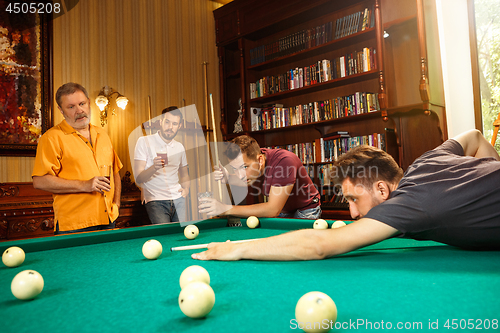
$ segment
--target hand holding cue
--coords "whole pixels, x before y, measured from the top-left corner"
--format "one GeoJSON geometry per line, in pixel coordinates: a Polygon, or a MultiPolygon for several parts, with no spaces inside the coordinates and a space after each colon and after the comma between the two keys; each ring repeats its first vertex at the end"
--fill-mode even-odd
{"type": "MultiPolygon", "coordinates": [[[[195,245],[192,245],[175,247],[171,247],[170,250],[171,252],[176,251],[188,250],[199,249],[203,249],[208,247],[208,244],[199,244],[195,245]]],[[[260,238],[256,238],[254,239],[250,239],[234,241],[231,241],[229,240],[225,242],[237,243],[240,243],[252,241],[262,239],[260,238]]]]}

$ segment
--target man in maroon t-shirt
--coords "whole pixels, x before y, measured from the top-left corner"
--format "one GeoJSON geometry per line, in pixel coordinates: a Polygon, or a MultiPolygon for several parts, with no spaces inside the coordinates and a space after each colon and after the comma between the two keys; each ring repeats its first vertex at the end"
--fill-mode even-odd
{"type": "Polygon", "coordinates": [[[299,158],[291,152],[281,149],[261,149],[256,140],[246,135],[242,135],[232,140],[232,144],[228,148],[225,153],[229,160],[230,173],[220,165],[216,170],[215,175],[216,180],[221,180],[225,183],[230,182],[232,177],[236,177],[239,182],[243,182],[252,189],[268,197],[267,202],[249,205],[232,206],[224,204],[214,199],[207,200],[199,206],[200,213],[206,213],[210,215],[223,215],[269,217],[289,217],[313,219],[319,218],[321,214],[320,203],[320,195],[299,158]]]}

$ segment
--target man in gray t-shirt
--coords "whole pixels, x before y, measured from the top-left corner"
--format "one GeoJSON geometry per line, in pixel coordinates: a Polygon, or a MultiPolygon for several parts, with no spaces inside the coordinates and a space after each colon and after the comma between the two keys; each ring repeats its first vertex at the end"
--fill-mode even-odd
{"type": "Polygon", "coordinates": [[[367,146],[356,147],[336,160],[334,175],[342,188],[343,195],[348,201],[352,218],[358,220],[341,228],[323,230],[303,229],[256,241],[236,244],[232,243],[212,243],[205,252],[193,254],[193,258],[203,260],[235,260],[244,259],[267,260],[305,260],[326,258],[351,251],[396,236],[433,240],[460,247],[475,249],[500,250],[500,156],[478,130],[471,130],[447,141],[437,148],[424,154],[413,163],[404,174],[392,157],[382,150],[367,146]]]}
{"type": "Polygon", "coordinates": [[[460,143],[451,139],[435,149],[427,152],[420,157],[408,168],[395,191],[391,192],[388,200],[372,208],[365,217],[383,222],[397,229],[404,237],[422,240],[431,240],[466,248],[481,248],[500,247],[500,163],[494,158],[476,158],[464,155],[464,150],[460,143]]]}

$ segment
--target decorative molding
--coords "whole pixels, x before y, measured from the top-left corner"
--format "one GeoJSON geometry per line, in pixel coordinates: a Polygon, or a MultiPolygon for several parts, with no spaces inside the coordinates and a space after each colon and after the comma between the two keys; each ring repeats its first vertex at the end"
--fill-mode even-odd
{"type": "Polygon", "coordinates": [[[10,228],[9,228],[12,232],[19,233],[26,233],[31,234],[40,229],[44,231],[54,230],[54,218],[41,218],[39,219],[32,219],[16,221],[10,224],[10,228]]]}
{"type": "Polygon", "coordinates": [[[8,185],[4,183],[2,184],[0,184],[0,197],[13,197],[19,195],[19,187],[17,186],[8,185]]]}
{"type": "MultiPolygon", "coordinates": [[[[39,212],[37,211],[32,211],[32,214],[36,214],[40,213],[42,214],[47,212],[51,213],[53,212],[52,207],[53,203],[53,199],[48,201],[28,201],[9,203],[1,203],[0,206],[0,210],[5,209],[10,209],[8,210],[17,209],[33,209],[37,208],[41,206],[40,208],[44,208],[45,209],[39,212]]],[[[7,214],[10,215],[15,215],[15,213],[11,213],[13,214],[7,214]]]]}
{"type": "Polygon", "coordinates": [[[7,220],[0,220],[0,239],[7,239],[8,224],[7,220]]]}

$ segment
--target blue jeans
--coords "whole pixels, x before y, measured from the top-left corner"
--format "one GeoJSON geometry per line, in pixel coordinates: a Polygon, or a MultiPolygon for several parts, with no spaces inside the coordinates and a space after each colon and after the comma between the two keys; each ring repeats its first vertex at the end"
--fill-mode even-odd
{"type": "Polygon", "coordinates": [[[292,213],[280,213],[278,217],[298,218],[303,219],[316,219],[320,218],[322,212],[319,204],[318,206],[313,208],[302,210],[303,211],[297,210],[292,213]]]}
{"type": "Polygon", "coordinates": [[[158,224],[178,222],[186,222],[186,200],[184,197],[180,197],[180,198],[172,200],[159,200],[151,201],[145,204],[146,211],[152,224],[158,224]]]}

